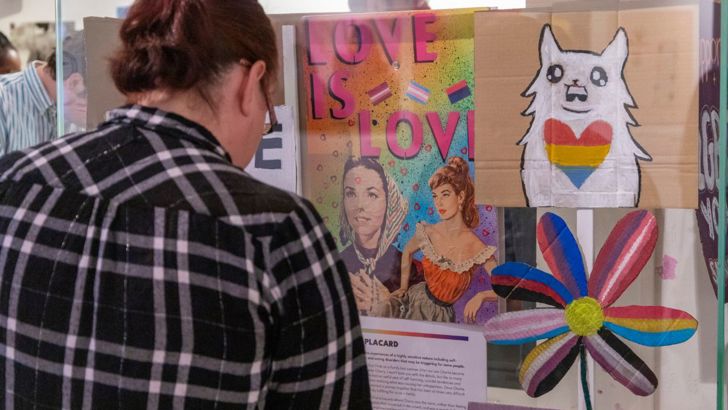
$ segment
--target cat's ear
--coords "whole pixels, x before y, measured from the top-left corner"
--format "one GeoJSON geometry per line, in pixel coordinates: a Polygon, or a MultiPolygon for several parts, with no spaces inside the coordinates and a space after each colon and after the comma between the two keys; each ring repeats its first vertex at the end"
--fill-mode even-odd
{"type": "Polygon", "coordinates": [[[602,51],[602,56],[612,61],[618,61],[624,65],[628,55],[628,39],[624,28],[620,27],[617,31],[613,39],[607,47],[602,51]]]}
{"type": "Polygon", "coordinates": [[[553,34],[551,28],[550,24],[545,24],[542,29],[540,40],[540,54],[539,56],[541,64],[543,65],[551,60],[550,56],[558,54],[562,51],[553,34]]]}

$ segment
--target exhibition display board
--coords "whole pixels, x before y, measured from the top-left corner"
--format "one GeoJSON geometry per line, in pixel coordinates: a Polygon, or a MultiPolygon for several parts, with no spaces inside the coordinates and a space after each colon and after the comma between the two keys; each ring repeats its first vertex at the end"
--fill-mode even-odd
{"type": "MultiPolygon", "coordinates": [[[[616,1],[526,2],[527,7],[511,10],[480,9],[421,10],[361,13],[272,15],[283,67],[274,101],[283,127],[264,140],[248,170],[254,177],[301,194],[313,203],[336,240],[359,307],[375,409],[505,408],[614,409],[724,408],[723,305],[725,298],[725,163],[725,142],[718,137],[725,129],[725,53],[721,64],[721,3],[710,1],[616,1]]],[[[88,127],[103,121],[103,113],[123,99],[110,85],[106,64],[120,19],[84,19],[88,74],[88,127]]]]}

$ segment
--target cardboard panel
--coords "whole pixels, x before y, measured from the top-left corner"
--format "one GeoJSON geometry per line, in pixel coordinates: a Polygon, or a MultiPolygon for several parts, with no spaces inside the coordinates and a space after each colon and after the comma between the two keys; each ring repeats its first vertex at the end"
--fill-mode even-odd
{"type": "Polygon", "coordinates": [[[122,19],[89,17],[84,19],[84,31],[87,54],[87,77],[86,82],[88,94],[87,128],[92,129],[105,120],[105,114],[109,110],[124,104],[126,98],[116,89],[108,69],[108,61],[114,51],[118,48],[120,41],[118,34],[122,19]]]}
{"type": "Polygon", "coordinates": [[[581,12],[478,12],[475,17],[476,149],[477,202],[509,207],[520,206],[693,208],[697,206],[698,174],[698,6],[694,5],[636,8],[630,2],[630,8],[581,12]],[[556,82],[547,80],[548,67],[558,64],[568,77],[556,82]],[[597,66],[604,66],[606,81],[598,87],[593,77],[597,66]],[[591,126],[603,120],[608,131],[591,126]],[[517,145],[523,137],[526,145],[517,145]],[[621,26],[625,34],[617,34],[621,26]],[[556,124],[554,118],[567,126],[556,124]]]}

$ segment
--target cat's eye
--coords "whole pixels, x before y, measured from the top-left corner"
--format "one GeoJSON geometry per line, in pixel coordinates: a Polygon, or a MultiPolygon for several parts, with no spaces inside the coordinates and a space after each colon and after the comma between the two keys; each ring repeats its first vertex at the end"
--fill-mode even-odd
{"type": "Polygon", "coordinates": [[[563,66],[556,64],[555,65],[551,65],[548,69],[546,74],[546,78],[552,83],[556,83],[560,82],[563,77],[564,73],[563,66]]]}
{"type": "Polygon", "coordinates": [[[594,67],[591,72],[590,79],[593,84],[599,87],[603,87],[607,85],[608,79],[607,75],[604,69],[600,67],[594,67]]]}

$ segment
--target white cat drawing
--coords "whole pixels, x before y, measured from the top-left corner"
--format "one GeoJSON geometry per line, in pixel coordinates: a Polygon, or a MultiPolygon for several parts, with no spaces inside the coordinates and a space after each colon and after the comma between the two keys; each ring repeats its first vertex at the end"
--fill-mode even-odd
{"type": "Polygon", "coordinates": [[[601,53],[576,50],[562,50],[547,23],[542,29],[540,41],[540,67],[535,77],[522,96],[533,99],[522,115],[533,117],[530,127],[518,144],[525,145],[521,173],[529,207],[632,207],[638,204],[640,192],[640,170],[638,160],[651,161],[651,157],[632,137],[630,127],[639,125],[628,109],[637,107],[624,79],[624,69],[628,55],[628,37],[623,27],[618,29],[613,39],[601,53]]]}

